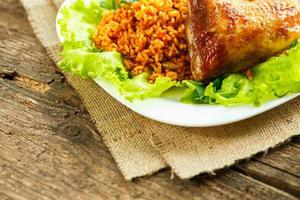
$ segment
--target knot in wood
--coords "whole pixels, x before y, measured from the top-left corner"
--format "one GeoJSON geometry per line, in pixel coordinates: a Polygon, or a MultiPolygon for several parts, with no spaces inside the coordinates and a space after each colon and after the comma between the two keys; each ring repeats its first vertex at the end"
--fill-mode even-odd
{"type": "Polygon", "coordinates": [[[81,131],[79,127],[71,125],[67,127],[65,127],[64,133],[63,131],[64,135],[66,135],[68,137],[75,137],[79,135],[81,131]]]}
{"type": "Polygon", "coordinates": [[[89,122],[79,117],[73,116],[58,124],[56,126],[54,129],[57,130],[54,132],[58,133],[58,135],[64,138],[71,140],[72,142],[81,143],[86,143],[90,142],[93,138],[92,129],[89,125],[89,122]]]}

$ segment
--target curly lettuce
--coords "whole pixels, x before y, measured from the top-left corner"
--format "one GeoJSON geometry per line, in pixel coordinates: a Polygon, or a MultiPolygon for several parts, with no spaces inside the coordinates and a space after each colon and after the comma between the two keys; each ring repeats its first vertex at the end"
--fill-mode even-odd
{"type": "Polygon", "coordinates": [[[101,78],[106,80],[113,84],[120,92],[125,97],[129,100],[143,99],[147,98],[160,97],[164,92],[176,87],[184,88],[180,95],[182,103],[201,104],[221,104],[227,106],[239,104],[248,104],[259,105],[267,101],[287,95],[287,94],[300,92],[300,44],[295,43],[290,50],[277,57],[270,58],[269,60],[253,68],[254,77],[251,81],[244,75],[240,73],[234,73],[219,77],[207,85],[197,81],[185,80],[179,83],[166,77],[157,78],[153,85],[148,82],[149,73],[145,73],[132,77],[129,76],[124,66],[122,55],[117,52],[103,52],[96,48],[93,42],[92,37],[102,17],[105,12],[119,8],[122,3],[131,2],[136,0],[73,0],[70,4],[64,7],[60,11],[60,17],[58,21],[63,42],[62,60],[58,64],[63,71],[72,73],[85,78],[91,78],[96,79],[101,78]]]}
{"type": "Polygon", "coordinates": [[[254,75],[252,80],[249,80],[244,74],[238,73],[233,73],[221,78],[219,77],[213,82],[205,86],[193,81],[183,82],[187,85],[189,93],[183,97],[184,101],[194,103],[200,100],[200,103],[219,104],[225,105],[227,106],[239,104],[252,104],[258,106],[270,100],[282,97],[288,94],[300,92],[300,44],[297,44],[289,50],[277,57],[273,57],[263,63],[258,65],[252,69],[254,75]]]}

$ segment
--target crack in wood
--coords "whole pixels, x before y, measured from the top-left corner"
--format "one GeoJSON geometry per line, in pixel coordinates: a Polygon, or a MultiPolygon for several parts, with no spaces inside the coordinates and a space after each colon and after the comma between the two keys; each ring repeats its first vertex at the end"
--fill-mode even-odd
{"type": "Polygon", "coordinates": [[[48,80],[47,83],[43,83],[39,81],[33,79],[24,75],[18,73],[13,69],[11,67],[5,66],[0,66],[0,78],[9,80],[16,81],[18,84],[30,89],[32,89],[32,90],[44,93],[48,91],[50,89],[49,84],[50,84],[56,80],[54,79],[48,80]]]}
{"type": "Polygon", "coordinates": [[[30,78],[23,75],[21,75],[17,74],[17,75],[13,77],[13,80],[20,84],[21,85],[32,90],[44,93],[48,91],[50,88],[48,84],[40,82],[30,78]]]}

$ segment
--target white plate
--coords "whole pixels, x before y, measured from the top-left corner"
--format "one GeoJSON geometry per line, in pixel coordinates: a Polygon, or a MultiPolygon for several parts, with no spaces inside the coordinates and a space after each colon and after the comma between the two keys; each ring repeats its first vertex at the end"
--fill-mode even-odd
{"type": "MultiPolygon", "coordinates": [[[[173,99],[163,97],[131,102],[127,101],[123,96],[121,96],[114,86],[104,80],[94,80],[97,84],[118,101],[132,110],[142,115],[151,119],[170,124],[189,127],[205,127],[222,125],[243,120],[260,114],[285,103],[299,96],[300,96],[300,93],[291,95],[268,102],[259,107],[247,106],[242,106],[228,107],[213,105],[193,105],[180,103],[180,102],[173,99]]],[[[62,42],[63,38],[60,33],[60,29],[58,23],[56,25],[58,36],[62,42]]],[[[66,0],[62,6],[66,5],[71,0],[66,0]]],[[[59,13],[58,13],[57,19],[61,18],[59,13]]]]}

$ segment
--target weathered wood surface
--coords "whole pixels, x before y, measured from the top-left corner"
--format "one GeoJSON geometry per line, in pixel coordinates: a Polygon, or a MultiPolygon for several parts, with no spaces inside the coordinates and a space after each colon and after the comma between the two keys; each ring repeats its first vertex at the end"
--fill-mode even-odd
{"type": "Polygon", "coordinates": [[[202,175],[188,181],[182,181],[175,178],[170,180],[171,174],[167,169],[151,177],[141,178],[131,182],[125,182],[90,119],[78,96],[65,80],[63,76],[57,72],[53,62],[49,59],[41,45],[35,37],[27,20],[25,12],[17,0],[0,0],[0,7],[0,199],[24,200],[97,199],[205,199],[211,200],[218,199],[300,199],[300,138],[294,138],[290,143],[271,151],[268,155],[261,155],[239,165],[222,171],[216,176],[202,175]]]}

